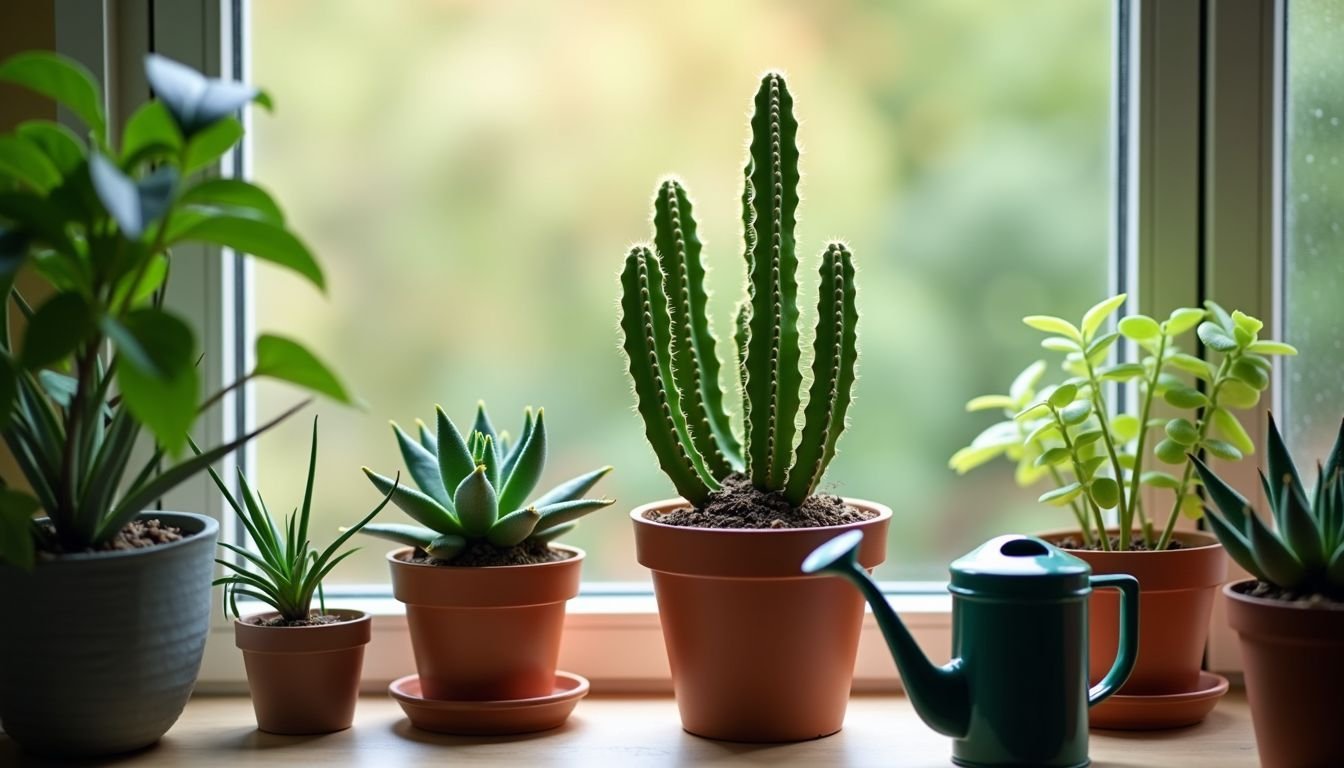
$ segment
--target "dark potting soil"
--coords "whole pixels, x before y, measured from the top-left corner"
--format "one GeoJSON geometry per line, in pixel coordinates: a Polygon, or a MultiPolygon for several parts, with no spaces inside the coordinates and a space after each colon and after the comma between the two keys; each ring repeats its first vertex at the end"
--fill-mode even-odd
{"type": "Polygon", "coordinates": [[[502,549],[483,542],[473,543],[451,560],[446,561],[431,557],[422,550],[416,550],[410,562],[420,564],[461,567],[482,567],[539,564],[562,561],[572,557],[572,553],[551,548],[548,543],[529,541],[511,548],[502,549]]]}
{"type": "Polygon", "coordinates": [[[324,614],[310,614],[307,619],[289,621],[280,616],[275,616],[263,621],[259,620],[254,620],[248,623],[266,627],[303,627],[329,625],[355,620],[353,618],[324,614]]]}
{"type": "MultiPolygon", "coordinates": [[[[1079,536],[1070,536],[1053,543],[1059,548],[1069,550],[1094,551],[1105,551],[1098,543],[1085,544],[1079,536]]],[[[1151,547],[1141,539],[1132,539],[1128,551],[1132,552],[1145,551],[1153,551],[1151,547]]],[[[1120,544],[1118,536],[1109,536],[1110,551],[1120,551],[1120,544]]],[[[1165,551],[1180,549],[1184,548],[1183,543],[1173,538],[1169,543],[1165,551]]]]}
{"type": "Polygon", "coordinates": [[[1257,581],[1249,585],[1239,585],[1233,588],[1247,596],[1299,604],[1303,607],[1337,610],[1344,610],[1344,601],[1339,600],[1319,593],[1284,589],[1266,582],[1257,581]]]}
{"type": "Polygon", "coordinates": [[[724,479],[721,488],[711,493],[709,500],[702,508],[683,507],[664,513],[648,512],[646,518],[655,522],[682,527],[752,529],[776,529],[826,527],[858,522],[873,518],[878,513],[851,507],[837,496],[818,494],[808,497],[800,507],[792,507],[780,492],[758,490],[743,474],[735,473],[724,479]]]}
{"type": "Polygon", "coordinates": [[[181,529],[163,523],[157,519],[133,520],[108,541],[96,547],[74,550],[68,550],[59,544],[53,526],[46,525],[46,535],[39,540],[37,555],[50,557],[66,554],[96,552],[134,550],[175,542],[184,539],[181,529]]]}

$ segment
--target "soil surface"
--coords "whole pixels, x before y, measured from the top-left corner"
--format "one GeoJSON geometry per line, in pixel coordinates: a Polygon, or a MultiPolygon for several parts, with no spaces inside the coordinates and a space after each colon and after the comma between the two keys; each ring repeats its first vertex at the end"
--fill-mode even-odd
{"type": "Polygon", "coordinates": [[[247,623],[268,627],[303,627],[329,625],[355,620],[356,619],[333,615],[313,613],[306,619],[289,621],[280,616],[275,616],[264,621],[254,620],[247,623]]]}
{"type": "Polygon", "coordinates": [[[562,561],[573,557],[570,552],[554,549],[544,542],[527,541],[520,545],[505,549],[498,548],[484,542],[473,543],[451,560],[446,561],[431,557],[421,550],[416,550],[410,562],[420,564],[460,567],[482,567],[539,564],[562,561]]]}
{"type": "Polygon", "coordinates": [[[810,497],[799,507],[793,508],[780,492],[767,492],[756,489],[745,475],[734,473],[724,480],[720,489],[711,493],[709,501],[701,508],[682,507],[665,513],[648,512],[645,518],[660,523],[683,527],[749,529],[777,529],[827,527],[864,521],[877,516],[876,512],[857,509],[845,504],[838,496],[818,494],[810,497]]]}
{"type": "Polygon", "coordinates": [[[1243,585],[1234,588],[1239,592],[1248,596],[1299,604],[1305,607],[1338,610],[1344,610],[1344,601],[1339,600],[1319,593],[1288,590],[1263,581],[1258,581],[1248,586],[1243,585]]]}
{"type": "Polygon", "coordinates": [[[158,519],[142,519],[132,521],[108,541],[97,547],[73,550],[62,547],[56,537],[54,528],[48,524],[45,528],[48,535],[41,537],[39,545],[39,557],[44,555],[49,557],[66,554],[130,550],[146,548],[178,541],[184,538],[181,529],[161,523],[158,519]]]}
{"type": "MultiPolygon", "coordinates": [[[[1084,544],[1080,536],[1070,536],[1051,543],[1060,548],[1068,550],[1095,551],[1105,551],[1098,543],[1084,544]]],[[[1141,539],[1131,539],[1128,551],[1134,552],[1143,551],[1153,551],[1151,547],[1141,539]]],[[[1173,538],[1164,551],[1176,550],[1184,548],[1184,544],[1180,541],[1173,538]]],[[[1121,550],[1118,536],[1112,535],[1109,539],[1110,551],[1116,551],[1121,550]]]]}

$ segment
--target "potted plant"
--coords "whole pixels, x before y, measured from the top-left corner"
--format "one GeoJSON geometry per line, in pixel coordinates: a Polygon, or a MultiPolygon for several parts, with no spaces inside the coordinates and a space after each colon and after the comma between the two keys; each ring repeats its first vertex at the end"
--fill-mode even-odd
{"type": "MultiPolygon", "coordinates": [[[[967,410],[1000,410],[1006,415],[951,458],[950,465],[961,474],[1001,455],[1017,462],[1016,480],[1025,487],[1047,478],[1055,487],[1039,496],[1042,502],[1071,508],[1078,528],[1044,536],[1088,562],[1096,574],[1129,573],[1140,580],[1140,639],[1137,665],[1118,696],[1091,709],[1094,726],[1133,728],[1177,726],[1200,720],[1226,689],[1224,680],[1200,673],[1215,589],[1226,577],[1225,556],[1215,537],[1200,532],[1175,530],[1180,517],[1200,518],[1199,480],[1185,453],[1203,451],[1226,460],[1239,460],[1255,447],[1233,411],[1254,407],[1269,381],[1270,355],[1295,353],[1291,346],[1258,338],[1262,322],[1208,301],[1205,309],[1180,308],[1163,321],[1139,314],[1124,317],[1110,330],[1108,321],[1127,298],[1123,293],[1091,307],[1078,325],[1053,316],[1024,317],[1026,325],[1049,334],[1041,346],[1064,354],[1064,381],[1038,389],[1046,364],[1037,361],[1016,378],[1008,393],[974,398],[967,410]],[[1111,382],[1134,384],[1137,404],[1135,413],[1117,412],[1107,394],[1111,382]],[[1214,363],[1182,351],[1176,339],[1192,330],[1217,359],[1214,363]],[[1106,365],[1111,349],[1122,337],[1133,341],[1141,352],[1138,360],[1106,365]],[[1146,509],[1144,488],[1172,492],[1165,518],[1146,509]],[[1201,700],[1205,707],[1168,708],[1174,695],[1201,700]],[[1148,467],[1149,456],[1179,469],[1179,475],[1148,467]]],[[[1101,591],[1091,597],[1090,667],[1094,682],[1104,674],[1116,655],[1117,600],[1101,591]]]]}
{"type": "Polygon", "coordinates": [[[334,567],[358,549],[339,550],[347,540],[372,520],[387,504],[391,492],[360,522],[344,530],[324,551],[316,551],[308,537],[317,455],[317,420],[315,416],[306,486],[302,504],[280,524],[271,514],[260,494],[255,493],[241,469],[238,473],[241,503],[212,468],[209,473],[255,545],[255,553],[223,541],[221,545],[240,559],[216,561],[230,572],[213,583],[223,587],[224,613],[234,615],[235,642],[242,652],[259,730],[281,734],[318,734],[344,730],[352,724],[361,676],[364,648],[370,639],[370,617],[360,610],[327,610],[321,583],[334,567]],[[239,596],[266,604],[274,610],[242,618],[236,601],[239,596]],[[316,593],[320,608],[314,612],[310,605],[316,593]]]}
{"type": "Polygon", "coordinates": [[[86,69],[55,54],[33,51],[0,62],[0,80],[30,88],[63,104],[87,129],[83,137],[56,122],[31,119],[0,140],[0,428],[20,474],[3,478],[0,505],[0,593],[9,615],[0,636],[0,720],[6,733],[29,751],[91,755],[133,750],[156,741],[177,719],[196,680],[208,627],[216,520],[201,515],[151,509],[165,493],[276,422],[176,463],[198,414],[248,378],[271,375],[347,401],[343,387],[315,357],[291,340],[267,334],[257,339],[256,370],[202,401],[193,328],[163,305],[173,249],[181,243],[202,242],[232,247],[292,268],[321,287],[322,273],[303,243],[285,227],[279,207],[263,190],[242,180],[206,178],[206,171],[243,133],[234,111],[265,95],[241,83],[212,80],[159,56],[148,57],[145,74],[159,98],[138,108],[121,131],[120,147],[110,143],[102,95],[86,69]],[[21,270],[49,295],[34,306],[14,286],[21,270]],[[8,327],[11,301],[27,320],[23,327],[8,327]]]}
{"type": "Polygon", "coordinates": [[[436,408],[436,435],[420,424],[418,440],[392,424],[408,473],[419,491],[365,468],[370,482],[420,525],[372,524],[362,531],[409,546],[389,552],[394,596],[405,604],[422,697],[440,701],[512,701],[549,696],[557,689],[556,666],[567,601],[578,593],[583,550],[555,543],[580,517],[611,504],[611,500],[582,498],[612,467],[603,467],[565,482],[527,502],[543,473],[548,446],[544,409],[525,411],[523,427],[516,442],[496,431],[481,402],[472,431],[466,439],[441,408],[436,408]]]}
{"type": "Polygon", "coordinates": [[[1270,767],[1337,765],[1344,753],[1344,731],[1338,727],[1337,706],[1344,683],[1344,423],[1325,465],[1319,465],[1314,492],[1309,494],[1271,416],[1267,452],[1268,477],[1260,475],[1272,515],[1259,518],[1245,498],[1230,487],[1197,458],[1191,457],[1213,504],[1205,517],[1230,556],[1254,578],[1225,585],[1229,624],[1239,633],[1246,685],[1261,763],[1270,767]],[[1265,522],[1271,518],[1277,533],[1265,522]]]}
{"type": "Polygon", "coordinates": [[[866,531],[858,562],[870,569],[884,560],[890,510],[875,503],[815,493],[847,421],[857,359],[854,269],[849,248],[835,241],[822,250],[811,384],[799,434],[794,421],[802,405],[795,227],[799,173],[793,100],[780,73],[764,75],[756,95],[742,209],[749,280],[747,297],[739,307],[734,343],[744,408],[740,440],[724,405],[715,340],[706,311],[705,271],[689,197],[679,181],[663,181],[654,199],[655,243],[632,248],[622,271],[621,326],[638,408],[651,449],[681,498],[645,504],[632,511],[639,562],[651,569],[683,727],[696,735],[742,741],[792,741],[825,736],[840,729],[848,699],[863,611],[862,597],[839,581],[800,573],[805,555],[846,529],[866,531]]]}

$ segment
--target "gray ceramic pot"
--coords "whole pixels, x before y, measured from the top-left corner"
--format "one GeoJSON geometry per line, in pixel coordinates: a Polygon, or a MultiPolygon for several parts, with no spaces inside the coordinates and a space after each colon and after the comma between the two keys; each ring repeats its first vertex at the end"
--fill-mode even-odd
{"type": "Polygon", "coordinates": [[[210,622],[210,595],[218,522],[208,517],[183,513],[154,512],[144,514],[181,529],[187,536],[179,542],[133,551],[71,555],[40,563],[31,574],[0,566],[0,603],[6,610],[5,628],[0,633],[0,720],[5,732],[29,752],[66,755],[106,755],[133,750],[155,743],[179,718],[197,678],[210,622]]]}

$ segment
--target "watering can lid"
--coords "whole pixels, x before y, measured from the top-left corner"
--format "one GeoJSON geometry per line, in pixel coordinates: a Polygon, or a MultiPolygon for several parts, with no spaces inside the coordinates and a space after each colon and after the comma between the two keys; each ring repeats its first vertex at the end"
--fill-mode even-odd
{"type": "Polygon", "coordinates": [[[994,538],[953,562],[950,567],[952,591],[959,593],[975,593],[1037,597],[1062,596],[1086,591],[1089,587],[1090,568],[1087,563],[1033,536],[1007,535],[994,538]]]}

